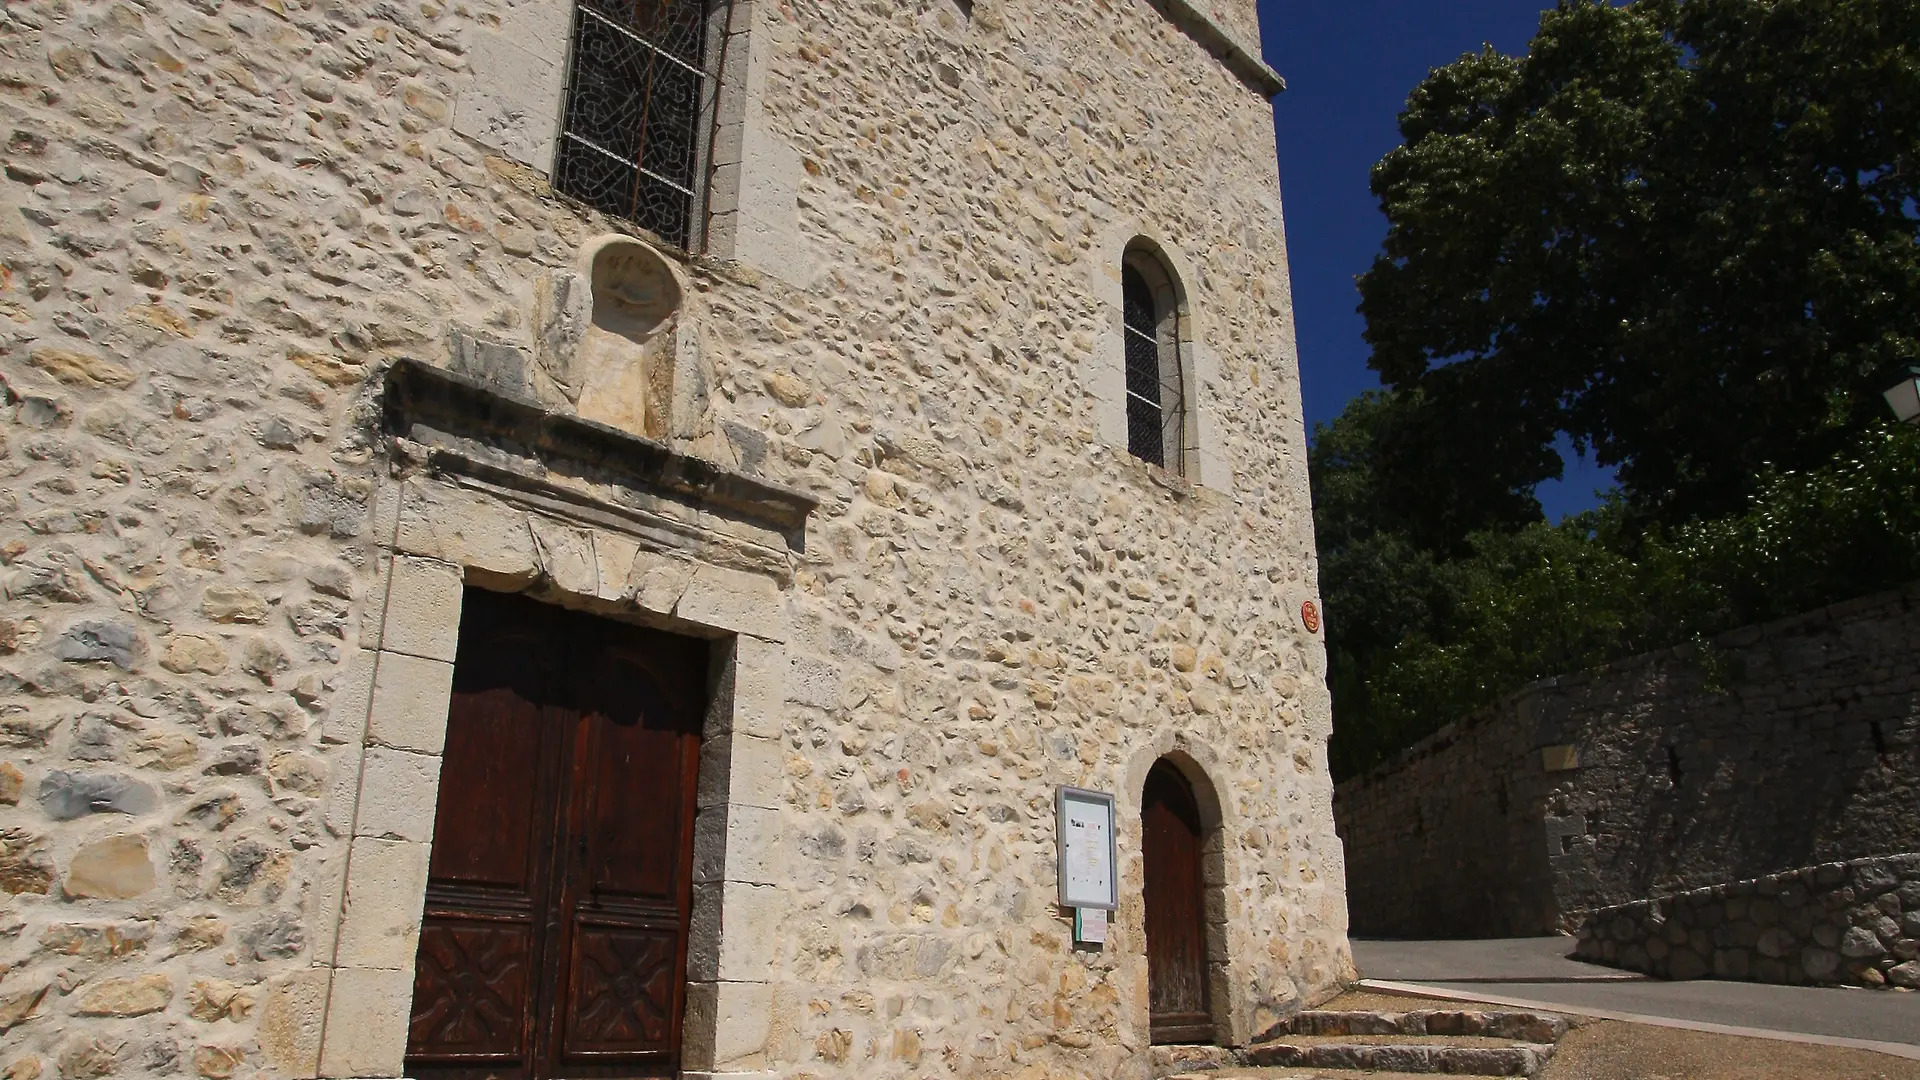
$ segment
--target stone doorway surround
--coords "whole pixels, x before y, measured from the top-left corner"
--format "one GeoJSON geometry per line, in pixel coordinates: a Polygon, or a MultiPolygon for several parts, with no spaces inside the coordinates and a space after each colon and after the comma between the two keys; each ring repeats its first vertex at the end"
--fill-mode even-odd
{"type": "Polygon", "coordinates": [[[761,1075],[772,1010],[773,938],[786,901],[772,867],[788,669],[786,589],[813,499],[673,452],[656,443],[558,413],[426,365],[403,361],[389,373],[382,398],[392,466],[379,491],[375,524],[379,564],[354,653],[325,724],[334,780],[326,823],[344,842],[326,863],[309,923],[315,958],[303,1031],[318,1078],[401,1076],[464,586],[528,593],[548,602],[712,640],[710,692],[699,771],[682,1075],[690,1080],[761,1075]]]}
{"type": "MultiPolygon", "coordinates": [[[[1242,827],[1212,779],[1221,774],[1220,755],[1204,740],[1184,730],[1164,730],[1129,756],[1122,799],[1117,807],[1125,842],[1121,871],[1122,909],[1118,917],[1131,927],[1144,927],[1145,861],[1142,817],[1146,777],[1156,762],[1167,761],[1188,781],[1199,810],[1203,832],[1202,887],[1205,906],[1208,993],[1215,1031],[1214,1044],[1220,1047],[1245,1047],[1250,1041],[1257,1023],[1240,980],[1234,976],[1233,957],[1256,947],[1233,917],[1237,907],[1227,883],[1243,880],[1238,845],[1225,842],[1242,827]]],[[[1146,945],[1142,935],[1132,958],[1141,965],[1139,985],[1146,986],[1146,945]]],[[[1151,1025],[1144,996],[1137,1005],[1139,1029],[1145,1032],[1151,1025]]]]}

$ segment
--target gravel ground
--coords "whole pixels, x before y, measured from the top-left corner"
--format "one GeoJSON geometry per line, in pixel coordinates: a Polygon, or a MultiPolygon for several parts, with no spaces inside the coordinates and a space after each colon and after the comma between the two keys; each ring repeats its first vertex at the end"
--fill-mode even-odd
{"type": "Polygon", "coordinates": [[[1539,1080],[1879,1080],[1920,1080],[1920,1062],[1857,1049],[1739,1037],[1610,1021],[1595,1021],[1571,1031],[1539,1080]]]}

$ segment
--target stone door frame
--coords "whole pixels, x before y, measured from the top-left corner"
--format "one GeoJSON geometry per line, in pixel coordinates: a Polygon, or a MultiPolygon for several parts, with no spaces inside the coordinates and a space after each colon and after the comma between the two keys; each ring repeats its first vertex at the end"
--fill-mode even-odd
{"type": "Polygon", "coordinates": [[[365,604],[358,648],[348,660],[324,731],[334,779],[326,824],[343,842],[321,870],[308,926],[315,966],[308,993],[319,1014],[307,1026],[315,1077],[401,1076],[463,594],[467,585],[534,595],[537,599],[714,641],[708,706],[699,771],[682,1075],[690,1080],[762,1077],[772,1011],[775,931],[787,901],[772,867],[782,785],[779,740],[785,726],[789,626],[784,591],[791,579],[750,521],[694,521],[684,543],[663,542],[658,518],[620,507],[636,523],[623,529],[610,504],[555,499],[553,485],[504,486],[429,467],[383,480],[375,504],[378,576],[365,604]]]}
{"type": "MultiPolygon", "coordinates": [[[[1202,888],[1206,909],[1206,960],[1209,997],[1215,1032],[1214,1046],[1243,1048],[1251,1043],[1253,1020],[1247,995],[1235,973],[1233,957],[1251,946],[1233,918],[1238,906],[1230,883],[1244,880],[1239,847],[1228,839],[1242,827],[1229,802],[1223,798],[1213,778],[1221,773],[1220,757],[1206,741],[1186,731],[1165,730],[1129,755],[1123,797],[1118,806],[1129,853],[1120,871],[1124,914],[1143,931],[1130,959],[1138,960],[1140,985],[1145,988],[1148,978],[1144,910],[1145,877],[1142,815],[1146,778],[1153,765],[1163,760],[1175,768],[1190,785],[1200,813],[1203,832],[1202,888]]],[[[1142,993],[1136,1005],[1136,1021],[1144,1043],[1152,1024],[1146,995],[1142,993]]]]}

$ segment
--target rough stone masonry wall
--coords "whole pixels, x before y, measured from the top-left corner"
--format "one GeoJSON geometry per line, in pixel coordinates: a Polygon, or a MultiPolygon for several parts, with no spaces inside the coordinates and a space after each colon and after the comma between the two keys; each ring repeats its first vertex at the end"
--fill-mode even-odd
{"type": "MultiPolygon", "coordinates": [[[[1316,591],[1302,424],[1269,106],[1147,3],[904,3],[795,1],[753,5],[757,122],[791,152],[780,265],[689,261],[683,331],[708,394],[675,424],[676,445],[820,498],[782,603],[792,628],[780,788],[787,910],[764,940],[775,977],[771,1030],[720,1068],[787,1076],[1120,1076],[1143,1069],[1147,1038],[1137,817],[1122,828],[1123,903],[1105,952],[1073,952],[1053,907],[1052,789],[1060,783],[1122,791],[1144,760],[1180,744],[1208,760],[1226,821],[1221,943],[1244,1033],[1348,976],[1340,849],[1332,837],[1322,645],[1290,615],[1316,591]],[[1088,384],[1118,317],[1098,297],[1136,231],[1182,254],[1196,346],[1211,359],[1198,393],[1218,452],[1196,488],[1133,462],[1100,435],[1113,388],[1088,384]]],[[[319,1069],[315,942],[329,938],[344,835],[327,821],[347,753],[324,738],[379,575],[369,512],[389,481],[372,421],[380,371],[397,356],[447,363],[450,328],[531,349],[536,290],[609,224],[548,193],[541,174],[455,126],[457,108],[490,88],[476,47],[533,4],[294,0],[16,0],[0,11],[0,418],[0,1066],[12,1080],[120,1075],[311,1076],[319,1069]]]]}
{"type": "Polygon", "coordinates": [[[1829,984],[1920,989],[1920,853],[1834,863],[1592,911],[1581,922],[1576,956],[1672,979],[1719,978],[1790,984],[1829,984]]]}
{"type": "Polygon", "coordinates": [[[1347,856],[1347,886],[1351,924],[1356,934],[1404,938],[1527,936],[1554,922],[1553,898],[1538,815],[1527,810],[1545,796],[1545,784],[1537,773],[1538,754],[1529,731],[1514,723],[1468,722],[1450,727],[1401,755],[1400,759],[1340,787],[1335,798],[1336,819],[1347,856]]]}
{"type": "Polygon", "coordinates": [[[1407,751],[1401,759],[1341,785],[1335,809],[1347,850],[1352,918],[1356,932],[1395,935],[1482,936],[1563,929],[1576,912],[1828,862],[1920,850],[1920,673],[1911,662],[1920,645],[1920,587],[1909,587],[1721,635],[1709,649],[1670,649],[1535,685],[1407,751]],[[1478,912],[1452,899],[1457,893],[1493,901],[1478,912]],[[1489,866],[1499,867],[1497,886],[1483,881],[1489,866]]]}

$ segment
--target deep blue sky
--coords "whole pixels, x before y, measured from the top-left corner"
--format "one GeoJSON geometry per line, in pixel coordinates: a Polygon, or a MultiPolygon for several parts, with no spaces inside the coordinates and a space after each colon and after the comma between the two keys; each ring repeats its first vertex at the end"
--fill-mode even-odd
{"type": "MultiPolygon", "coordinates": [[[[1549,0],[1259,0],[1265,58],[1286,78],[1289,89],[1275,100],[1281,175],[1308,427],[1334,418],[1354,395],[1379,384],[1367,361],[1353,278],[1369,266],[1385,232],[1385,221],[1367,186],[1369,167],[1399,142],[1396,120],[1409,92],[1429,71],[1487,43],[1508,54],[1523,53],[1549,0]]],[[[1544,485],[1539,495],[1550,519],[1594,505],[1593,490],[1610,484],[1610,477],[1588,461],[1571,460],[1564,481],[1544,485]]]]}

